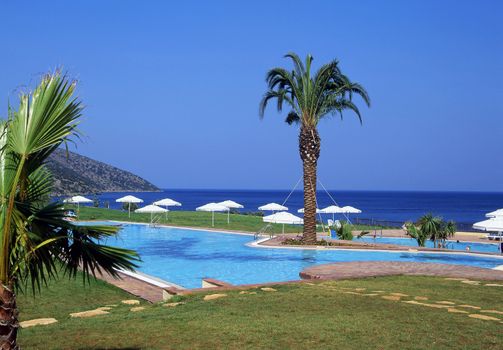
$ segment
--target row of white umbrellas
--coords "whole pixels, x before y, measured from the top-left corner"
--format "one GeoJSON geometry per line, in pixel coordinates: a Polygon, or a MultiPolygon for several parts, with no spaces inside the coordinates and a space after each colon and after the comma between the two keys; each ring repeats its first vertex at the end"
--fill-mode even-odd
{"type": "MultiPolygon", "coordinates": [[[[304,224],[303,219],[292,214],[287,212],[288,208],[284,206],[280,205],[276,203],[269,203],[269,204],[262,206],[258,208],[260,210],[279,211],[263,218],[263,222],[283,224],[282,231],[284,234],[284,224],[304,224]]],[[[316,213],[333,214],[339,213],[343,214],[356,213],[361,213],[361,210],[355,208],[350,206],[346,206],[341,208],[335,205],[332,205],[323,209],[316,208],[316,213]]],[[[304,208],[298,210],[299,213],[304,213],[304,208]]]]}
{"type": "MultiPolygon", "coordinates": [[[[334,214],[339,213],[351,214],[362,213],[359,209],[349,206],[340,207],[335,205],[332,205],[322,209],[316,208],[316,213],[334,214]]],[[[276,203],[270,203],[265,205],[257,208],[260,210],[265,211],[285,211],[289,209],[284,206],[280,205],[276,203]]],[[[298,213],[304,213],[304,208],[298,209],[298,213]]]]}
{"type": "MultiPolygon", "coordinates": [[[[263,222],[283,224],[283,229],[285,224],[303,224],[303,219],[287,212],[288,208],[282,205],[275,203],[269,203],[258,208],[263,211],[273,211],[272,215],[263,217],[263,222]]],[[[231,200],[226,200],[218,203],[212,202],[196,208],[196,211],[212,212],[212,226],[214,226],[214,212],[227,212],[227,221],[230,222],[230,210],[243,208],[243,205],[231,200]]],[[[138,213],[150,213],[153,221],[153,214],[168,213],[170,206],[182,206],[180,203],[169,198],[165,198],[147,206],[134,210],[138,213]]],[[[316,213],[361,213],[361,210],[354,208],[350,206],[340,207],[334,205],[321,209],[316,209],[316,213]]],[[[128,215],[130,218],[131,210],[131,203],[137,204],[145,201],[132,195],[128,195],[115,200],[119,203],[128,203],[128,215]]],[[[65,202],[79,205],[81,203],[90,203],[93,201],[82,196],[75,196],[65,200],[65,202]]],[[[304,208],[298,210],[299,214],[304,212],[304,208]]]]}
{"type": "MultiPolygon", "coordinates": [[[[157,201],[150,205],[135,210],[135,212],[142,213],[150,213],[151,215],[159,213],[166,213],[170,210],[166,209],[170,206],[180,206],[182,204],[169,198],[166,198],[161,200],[157,201]],[[165,209],[161,207],[167,207],[165,209]]],[[[145,202],[141,199],[131,195],[127,195],[116,200],[116,202],[121,203],[128,203],[128,215],[130,218],[131,210],[131,204],[133,203],[136,204],[145,202]]],[[[74,196],[64,200],[65,203],[77,204],[78,208],[80,204],[91,203],[94,201],[82,196],[74,196]]]]}
{"type": "Polygon", "coordinates": [[[243,205],[242,205],[231,200],[228,200],[218,203],[212,202],[196,208],[196,211],[200,211],[211,212],[212,214],[212,226],[214,226],[214,213],[217,212],[223,212],[227,211],[227,222],[230,223],[230,210],[232,209],[236,209],[243,208],[243,205]]]}
{"type": "MultiPolygon", "coordinates": [[[[166,213],[169,211],[168,207],[173,206],[180,206],[182,204],[169,198],[166,198],[161,200],[156,201],[152,204],[135,210],[135,212],[142,213],[150,213],[151,215],[159,213],[166,213]]],[[[141,199],[131,195],[127,195],[116,200],[116,202],[121,203],[128,203],[128,216],[130,217],[131,210],[130,212],[131,202],[136,204],[145,202],[141,199]]]]}

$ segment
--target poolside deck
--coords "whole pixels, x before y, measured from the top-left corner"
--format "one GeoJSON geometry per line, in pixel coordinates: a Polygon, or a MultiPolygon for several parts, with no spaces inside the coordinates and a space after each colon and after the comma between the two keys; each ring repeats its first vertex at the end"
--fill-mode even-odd
{"type": "Polygon", "coordinates": [[[490,269],[459,265],[430,263],[394,262],[390,261],[372,262],[355,262],[345,262],[319,265],[306,268],[299,274],[302,279],[321,279],[323,280],[330,279],[336,280],[397,275],[430,276],[460,278],[482,280],[503,281],[503,271],[490,269]]]}
{"type": "Polygon", "coordinates": [[[123,290],[133,295],[141,298],[152,303],[159,302],[163,300],[163,287],[156,286],[147,282],[119,272],[120,278],[115,278],[109,275],[100,274],[96,277],[123,290]]]}
{"type": "MultiPolygon", "coordinates": [[[[283,248],[291,248],[293,247],[307,249],[317,249],[321,248],[330,249],[354,249],[377,250],[403,251],[418,252],[437,252],[452,253],[473,254],[493,256],[501,257],[501,253],[459,250],[443,248],[422,247],[401,245],[397,244],[365,242],[355,240],[349,241],[327,238],[327,236],[317,235],[320,241],[318,245],[295,245],[291,244],[287,245],[283,244],[284,240],[293,238],[292,235],[278,235],[272,238],[259,243],[259,245],[283,248]],[[323,239],[333,244],[331,245],[325,245],[321,239],[323,239]]],[[[400,237],[398,236],[384,236],[387,237],[400,237]]]]}

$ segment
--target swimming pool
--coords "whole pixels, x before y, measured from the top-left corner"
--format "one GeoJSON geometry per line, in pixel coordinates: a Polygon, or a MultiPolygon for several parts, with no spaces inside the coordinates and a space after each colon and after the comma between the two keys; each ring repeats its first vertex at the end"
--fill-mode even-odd
{"type": "Polygon", "coordinates": [[[261,248],[248,246],[253,240],[253,236],[199,230],[172,228],[155,228],[144,225],[125,224],[116,238],[111,239],[106,243],[137,250],[143,260],[138,269],[139,271],[188,288],[196,288],[201,286],[201,279],[206,277],[218,279],[234,284],[246,284],[298,280],[300,271],[309,266],[333,262],[354,261],[409,261],[458,264],[492,268],[503,264],[503,259],[463,254],[450,254],[366,251],[344,250],[261,248]]]}
{"type": "MultiPolygon", "coordinates": [[[[465,251],[468,246],[471,252],[496,253],[500,253],[499,246],[497,243],[460,242],[452,241],[448,240],[446,249],[459,250],[465,251]]],[[[417,241],[412,238],[398,237],[381,237],[377,236],[376,239],[369,235],[370,236],[364,236],[360,238],[354,238],[354,241],[359,242],[373,243],[390,244],[401,245],[411,247],[418,247],[417,241]]],[[[433,241],[428,240],[426,243],[426,247],[435,248],[433,241]]]]}

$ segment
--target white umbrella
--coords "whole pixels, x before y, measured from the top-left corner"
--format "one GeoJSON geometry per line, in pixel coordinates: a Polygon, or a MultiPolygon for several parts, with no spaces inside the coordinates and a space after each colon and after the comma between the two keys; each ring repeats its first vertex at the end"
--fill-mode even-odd
{"type": "Polygon", "coordinates": [[[356,208],[349,206],[345,206],[341,208],[343,211],[343,213],[350,214],[358,214],[362,212],[362,211],[356,208]]]}
{"type": "Polygon", "coordinates": [[[263,217],[263,221],[265,222],[272,223],[278,223],[283,225],[282,230],[283,234],[284,232],[284,225],[287,224],[298,224],[300,225],[304,223],[303,219],[292,214],[284,211],[263,217]]]}
{"type": "Polygon", "coordinates": [[[335,220],[335,214],[345,213],[343,209],[340,207],[336,205],[333,205],[329,206],[320,210],[321,213],[328,214],[332,213],[333,215],[331,216],[333,216],[332,220],[335,220]]]}
{"type": "Polygon", "coordinates": [[[128,203],[128,217],[130,217],[130,204],[133,203],[143,203],[143,200],[138,198],[131,195],[127,195],[127,196],[117,199],[116,202],[123,203],[128,203]]]}
{"type": "Polygon", "coordinates": [[[265,211],[272,211],[273,213],[276,211],[284,211],[288,210],[288,208],[279,204],[275,203],[269,203],[267,204],[257,208],[260,210],[265,211]]]}
{"type": "Polygon", "coordinates": [[[146,206],[135,210],[136,213],[150,213],[151,215],[151,223],[150,221],[151,225],[153,221],[153,214],[161,213],[165,213],[169,211],[168,210],[155,205],[148,205],[146,206]]]}
{"type": "MultiPolygon", "coordinates": [[[[217,203],[231,209],[237,209],[244,208],[244,206],[231,200],[227,200],[217,203]]],[[[228,225],[230,222],[230,209],[228,212],[228,225]]]]}
{"type": "MultiPolygon", "coordinates": [[[[158,206],[165,207],[166,207],[167,210],[169,206],[181,206],[181,203],[180,203],[169,198],[167,198],[157,201],[156,200],[153,204],[158,206]]],[[[167,218],[167,211],[166,213],[166,220],[167,218]]]]}
{"type": "Polygon", "coordinates": [[[488,217],[492,218],[495,217],[503,217],[503,209],[499,209],[494,211],[493,211],[486,214],[485,216],[488,217]]]}
{"type": "Polygon", "coordinates": [[[196,208],[196,211],[201,211],[212,212],[212,226],[214,226],[214,212],[215,212],[229,211],[229,208],[220,204],[216,203],[209,203],[207,204],[196,208]]]}
{"type": "Polygon", "coordinates": [[[79,211],[79,207],[80,203],[91,203],[94,201],[92,200],[87,198],[79,195],[77,195],[64,200],[65,203],[77,204],[77,211],[79,211]]]}
{"type": "Polygon", "coordinates": [[[496,217],[498,218],[493,218],[479,222],[475,223],[472,227],[475,229],[486,231],[495,232],[503,232],[503,217],[496,217]]]}

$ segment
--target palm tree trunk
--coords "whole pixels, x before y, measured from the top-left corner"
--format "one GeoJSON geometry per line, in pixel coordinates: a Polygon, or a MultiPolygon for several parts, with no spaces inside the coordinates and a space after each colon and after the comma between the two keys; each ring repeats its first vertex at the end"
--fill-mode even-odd
{"type": "Polygon", "coordinates": [[[0,284],[0,350],[15,350],[19,349],[17,342],[17,333],[19,325],[18,320],[18,310],[16,304],[16,297],[13,291],[12,284],[8,287],[1,283],[0,284]]]}
{"type": "Polygon", "coordinates": [[[306,243],[313,244],[317,242],[316,233],[316,195],[317,173],[317,163],[320,153],[320,138],[316,128],[311,128],[302,126],[300,131],[299,140],[299,146],[300,156],[303,162],[304,201],[304,224],[302,240],[306,243]]]}

